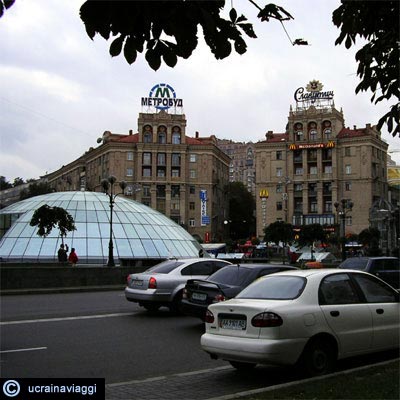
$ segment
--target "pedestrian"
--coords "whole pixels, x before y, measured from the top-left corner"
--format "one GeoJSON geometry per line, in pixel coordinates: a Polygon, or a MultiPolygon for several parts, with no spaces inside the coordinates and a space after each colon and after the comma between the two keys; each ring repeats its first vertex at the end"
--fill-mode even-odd
{"type": "Polygon", "coordinates": [[[64,264],[65,263],[69,260],[68,259],[67,253],[69,249],[67,244],[61,244],[57,254],[58,256],[58,260],[59,262],[64,264]]]}
{"type": "Polygon", "coordinates": [[[78,261],[78,257],[75,251],[75,248],[71,248],[71,250],[70,254],[68,258],[69,264],[70,262],[72,266],[75,266],[78,261]]]}

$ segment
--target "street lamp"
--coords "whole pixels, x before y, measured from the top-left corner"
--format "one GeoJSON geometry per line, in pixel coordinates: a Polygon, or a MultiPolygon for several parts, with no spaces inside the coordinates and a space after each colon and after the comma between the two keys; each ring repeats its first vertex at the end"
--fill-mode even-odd
{"type": "Polygon", "coordinates": [[[119,185],[122,190],[122,193],[114,194],[114,185],[116,181],[116,176],[110,176],[106,179],[103,179],[101,182],[105,194],[109,197],[110,217],[110,228],[109,251],[107,267],[114,267],[115,265],[113,253],[113,238],[112,240],[113,232],[113,226],[112,228],[113,220],[113,210],[115,199],[119,194],[123,194],[124,190],[127,185],[125,181],[120,181],[119,185]]]}
{"type": "Polygon", "coordinates": [[[335,202],[334,205],[338,214],[340,221],[339,220],[340,226],[340,234],[342,249],[341,247],[342,255],[342,260],[343,262],[346,258],[345,243],[345,223],[348,212],[351,212],[354,204],[353,203],[350,199],[341,199],[340,202],[335,202]]]}

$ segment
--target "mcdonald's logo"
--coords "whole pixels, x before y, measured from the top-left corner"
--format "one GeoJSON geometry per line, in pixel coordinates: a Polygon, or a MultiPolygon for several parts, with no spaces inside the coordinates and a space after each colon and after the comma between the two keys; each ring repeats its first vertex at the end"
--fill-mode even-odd
{"type": "Polygon", "coordinates": [[[327,148],[334,148],[335,146],[335,142],[331,141],[329,141],[326,145],[327,148]]]}
{"type": "Polygon", "coordinates": [[[259,197],[262,198],[267,198],[269,197],[269,193],[268,190],[264,189],[261,189],[259,193],[259,197]]]}
{"type": "Polygon", "coordinates": [[[289,150],[296,150],[297,146],[294,144],[290,144],[289,146],[289,150]]]}

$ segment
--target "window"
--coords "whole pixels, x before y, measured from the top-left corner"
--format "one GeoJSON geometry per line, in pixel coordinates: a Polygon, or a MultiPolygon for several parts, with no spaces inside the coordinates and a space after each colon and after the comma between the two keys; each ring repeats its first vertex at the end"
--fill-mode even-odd
{"type": "Polygon", "coordinates": [[[276,187],[276,193],[282,193],[283,191],[283,186],[282,184],[278,184],[276,187]]]}
{"type": "Polygon", "coordinates": [[[180,210],[180,203],[179,199],[172,199],[171,202],[171,209],[172,211],[176,211],[180,210]]]}
{"type": "Polygon", "coordinates": [[[331,128],[328,128],[323,131],[325,132],[323,132],[326,139],[330,139],[332,134],[332,132],[331,128]]]}
{"type": "Polygon", "coordinates": [[[127,159],[128,161],[132,161],[133,159],[133,152],[127,152],[127,159]]]}
{"type": "Polygon", "coordinates": [[[318,170],[317,166],[310,166],[309,170],[309,174],[312,175],[317,175],[318,170]]]}
{"type": "Polygon", "coordinates": [[[317,139],[317,131],[315,129],[311,129],[313,130],[310,130],[309,135],[311,141],[316,141],[317,139]]]}
{"type": "Polygon", "coordinates": [[[351,191],[352,183],[350,182],[345,182],[345,191],[351,191]]]}
{"type": "Polygon", "coordinates": [[[179,198],[180,196],[180,186],[178,185],[171,185],[171,196],[172,198],[177,197],[179,198]]]}
{"type": "Polygon", "coordinates": [[[346,216],[345,222],[346,224],[346,226],[352,226],[352,216],[346,216]]]}
{"type": "Polygon", "coordinates": [[[152,143],[152,134],[151,127],[147,125],[147,126],[144,127],[143,138],[143,142],[146,143],[152,143]]]}
{"type": "Polygon", "coordinates": [[[164,126],[160,126],[158,129],[158,133],[157,135],[158,139],[158,143],[161,144],[166,144],[166,128],[164,126]]]}
{"type": "Polygon", "coordinates": [[[156,185],[156,196],[159,198],[165,198],[166,196],[166,189],[165,185],[156,185]]]}
{"type": "Polygon", "coordinates": [[[191,194],[195,194],[196,193],[195,186],[191,185],[190,185],[189,189],[189,193],[191,194]]]}
{"type": "Polygon", "coordinates": [[[303,168],[301,167],[296,167],[295,170],[295,175],[303,175],[303,168]]]}
{"type": "Polygon", "coordinates": [[[345,165],[345,171],[346,175],[350,175],[351,173],[351,165],[347,165],[349,164],[345,165]]]}
{"type": "Polygon", "coordinates": [[[332,172],[332,165],[325,165],[324,168],[324,173],[328,173],[331,174],[332,172]]]}
{"type": "Polygon", "coordinates": [[[164,153],[157,153],[157,165],[161,166],[165,166],[166,164],[166,154],[164,153]]]}
{"type": "Polygon", "coordinates": [[[282,151],[277,151],[276,154],[276,159],[278,160],[282,160],[282,151]]]}
{"type": "Polygon", "coordinates": [[[353,274],[355,279],[360,286],[363,292],[368,303],[383,303],[396,302],[396,296],[394,292],[384,284],[370,276],[363,275],[357,274],[353,274]]]}
{"type": "Polygon", "coordinates": [[[195,227],[195,219],[189,219],[189,226],[191,227],[195,227]]]}
{"type": "Polygon", "coordinates": [[[151,167],[143,167],[142,170],[142,176],[145,177],[151,177],[151,167]]]}
{"type": "Polygon", "coordinates": [[[283,209],[282,203],[283,202],[280,201],[276,202],[276,210],[277,210],[279,211],[283,209]]]}
{"type": "Polygon", "coordinates": [[[319,293],[319,303],[322,305],[345,304],[349,304],[360,303],[360,299],[355,291],[348,275],[346,274],[335,274],[327,277],[323,279],[320,286],[319,293]]]}
{"type": "Polygon", "coordinates": [[[308,160],[317,160],[317,150],[313,149],[309,149],[308,152],[308,160]]]}
{"type": "Polygon", "coordinates": [[[180,166],[181,162],[181,157],[180,153],[172,153],[171,158],[172,166],[180,166]]]}
{"type": "Polygon", "coordinates": [[[180,168],[175,168],[177,167],[171,169],[171,176],[174,177],[180,177],[180,168]]]}
{"type": "Polygon", "coordinates": [[[327,212],[332,212],[332,201],[326,201],[324,205],[324,212],[329,213],[327,212]]]}
{"type": "Polygon", "coordinates": [[[189,209],[191,210],[195,210],[195,202],[189,202],[189,209]]]}
{"type": "Polygon", "coordinates": [[[196,177],[196,170],[191,169],[190,172],[190,178],[195,179],[196,177]]]}
{"type": "Polygon", "coordinates": [[[317,213],[318,211],[318,207],[317,200],[314,198],[310,200],[309,207],[310,207],[309,210],[310,213],[317,213]]]}
{"type": "Polygon", "coordinates": [[[180,129],[178,127],[174,127],[173,129],[172,138],[172,144],[180,144],[181,142],[181,136],[180,129]]]}
{"type": "Polygon", "coordinates": [[[158,167],[157,170],[157,177],[164,177],[166,176],[166,172],[165,167],[158,167]]]}
{"type": "Polygon", "coordinates": [[[304,189],[302,189],[302,184],[300,183],[295,183],[294,186],[294,191],[296,192],[300,192],[304,189]]]}
{"type": "Polygon", "coordinates": [[[151,165],[151,153],[149,152],[144,152],[142,156],[143,164],[144,165],[151,165]]]}
{"type": "Polygon", "coordinates": [[[142,197],[151,197],[150,186],[151,185],[142,185],[142,197]]]}
{"type": "Polygon", "coordinates": [[[190,154],[190,159],[189,157],[190,162],[196,162],[197,160],[197,154],[190,154]]]}
{"type": "Polygon", "coordinates": [[[127,176],[133,176],[133,168],[127,168],[126,175],[127,176]]]}
{"type": "Polygon", "coordinates": [[[281,167],[277,167],[276,170],[276,175],[277,177],[281,177],[283,174],[282,168],[281,167]]]}
{"type": "Polygon", "coordinates": [[[351,148],[350,147],[346,147],[345,150],[345,156],[351,156],[351,148]]]}

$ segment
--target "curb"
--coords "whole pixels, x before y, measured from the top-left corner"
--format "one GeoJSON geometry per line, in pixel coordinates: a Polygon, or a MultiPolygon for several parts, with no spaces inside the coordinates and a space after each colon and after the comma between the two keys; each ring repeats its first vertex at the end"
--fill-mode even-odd
{"type": "Polygon", "coordinates": [[[70,287],[46,288],[19,289],[15,289],[5,290],[0,291],[0,296],[15,295],[43,294],[71,293],[78,292],[86,292],[103,291],[124,290],[125,285],[108,285],[106,286],[92,286],[70,287]]]}

